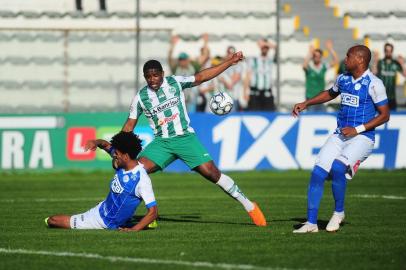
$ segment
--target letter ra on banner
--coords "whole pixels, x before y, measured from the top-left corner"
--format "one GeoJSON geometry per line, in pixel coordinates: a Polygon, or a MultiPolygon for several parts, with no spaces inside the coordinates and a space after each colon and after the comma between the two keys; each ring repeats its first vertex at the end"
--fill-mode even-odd
{"type": "Polygon", "coordinates": [[[90,140],[96,139],[96,129],[92,127],[73,127],[68,129],[67,134],[67,158],[70,160],[94,160],[96,156],[96,151],[89,151],[85,152],[84,147],[87,141],[90,140]]]}

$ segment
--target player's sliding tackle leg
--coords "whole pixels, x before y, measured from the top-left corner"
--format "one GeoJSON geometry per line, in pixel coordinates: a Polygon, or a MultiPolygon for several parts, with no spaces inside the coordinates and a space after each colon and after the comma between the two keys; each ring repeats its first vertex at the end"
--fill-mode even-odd
{"type": "Polygon", "coordinates": [[[322,168],[316,165],[313,169],[311,176],[310,182],[308,188],[308,203],[307,218],[307,222],[303,226],[298,229],[293,231],[295,233],[299,233],[318,232],[317,219],[319,206],[323,193],[325,180],[329,173],[322,168]]]}
{"type": "Polygon", "coordinates": [[[234,181],[228,175],[222,174],[212,161],[209,161],[198,166],[193,169],[210,181],[218,185],[223,191],[236,200],[242,204],[245,209],[248,213],[254,223],[258,226],[266,226],[266,220],[262,212],[259,207],[255,202],[251,202],[242,192],[234,181]]]}
{"type": "Polygon", "coordinates": [[[332,165],[331,171],[333,179],[332,184],[332,190],[335,202],[335,209],[332,217],[327,225],[326,230],[330,232],[336,231],[339,229],[340,225],[344,219],[344,203],[346,187],[347,181],[345,175],[347,168],[345,164],[340,161],[336,159],[332,165]]]}
{"type": "Polygon", "coordinates": [[[46,225],[51,228],[62,228],[69,229],[71,228],[70,221],[71,216],[65,215],[57,215],[46,218],[45,221],[46,225]]]}

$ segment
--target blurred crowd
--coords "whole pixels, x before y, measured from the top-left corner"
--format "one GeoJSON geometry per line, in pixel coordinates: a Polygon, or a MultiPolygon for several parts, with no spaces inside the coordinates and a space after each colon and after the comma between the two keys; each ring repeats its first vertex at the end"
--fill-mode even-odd
{"type": "MultiPolygon", "coordinates": [[[[276,60],[276,44],[266,39],[258,40],[258,55],[250,58],[240,64],[233,66],[216,78],[190,90],[184,92],[189,112],[209,112],[208,102],[211,96],[218,91],[227,92],[234,100],[233,111],[275,111],[274,91],[272,73],[276,60]]],[[[305,94],[304,98],[309,99],[327,88],[326,74],[329,69],[335,69],[338,75],[345,72],[344,58],[340,61],[331,40],[325,42],[325,51],[311,45],[302,65],[305,77],[305,94]]],[[[231,45],[227,47],[223,55],[210,55],[208,34],[204,34],[201,38],[203,43],[197,58],[193,58],[184,52],[174,56],[174,50],[180,39],[177,35],[172,36],[168,56],[168,63],[172,75],[186,76],[194,74],[200,70],[217,65],[225,59],[235,53],[237,49],[231,45]]],[[[394,46],[388,42],[384,47],[384,57],[380,59],[378,51],[374,52],[370,70],[383,80],[386,89],[391,110],[396,110],[398,106],[396,98],[396,80],[399,73],[406,77],[406,69],[402,55],[394,57],[394,46]]],[[[326,111],[326,106],[322,104],[311,108],[312,111],[326,111]]]]}

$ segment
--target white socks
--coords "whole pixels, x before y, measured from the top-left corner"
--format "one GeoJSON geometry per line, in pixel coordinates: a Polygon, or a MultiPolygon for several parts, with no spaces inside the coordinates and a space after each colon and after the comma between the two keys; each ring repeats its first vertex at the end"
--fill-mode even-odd
{"type": "Polygon", "coordinates": [[[219,180],[216,184],[222,188],[225,192],[235,199],[241,203],[247,212],[251,212],[254,208],[254,204],[243,194],[239,188],[230,177],[224,174],[221,174],[221,176],[219,180]]]}

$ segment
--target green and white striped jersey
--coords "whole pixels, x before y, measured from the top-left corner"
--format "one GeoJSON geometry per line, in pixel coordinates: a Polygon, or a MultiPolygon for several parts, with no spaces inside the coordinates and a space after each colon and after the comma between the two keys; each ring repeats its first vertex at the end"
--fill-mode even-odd
{"type": "Polygon", "coordinates": [[[257,88],[259,90],[267,90],[271,89],[273,84],[272,79],[273,58],[267,57],[258,56],[251,59],[250,60],[249,64],[249,68],[251,72],[252,73],[250,82],[250,86],[253,87],[257,88]]]}
{"type": "Polygon", "coordinates": [[[170,77],[165,77],[161,86],[157,91],[155,91],[146,86],[141,89],[134,98],[130,107],[129,119],[137,119],[143,112],[148,120],[151,128],[152,128],[156,137],[168,138],[195,132],[189,125],[190,120],[186,108],[185,99],[183,91],[184,89],[192,87],[195,80],[195,76],[168,76],[170,77]]]}

